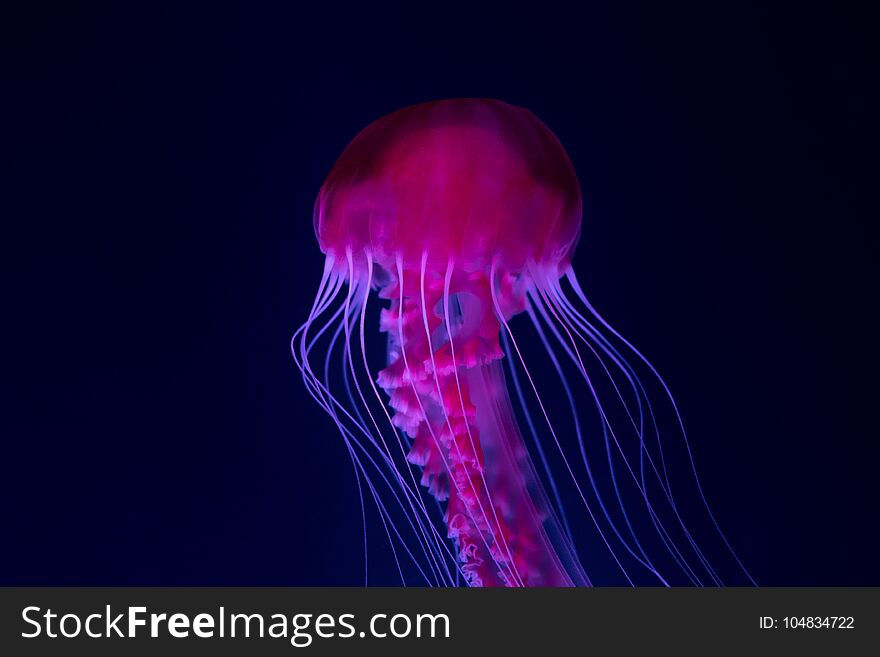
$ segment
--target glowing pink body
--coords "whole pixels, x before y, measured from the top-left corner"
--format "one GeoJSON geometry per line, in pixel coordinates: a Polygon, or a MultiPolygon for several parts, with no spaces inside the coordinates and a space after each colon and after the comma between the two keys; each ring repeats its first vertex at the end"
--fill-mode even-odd
{"type": "Polygon", "coordinates": [[[560,142],[531,112],[493,100],[464,99],[432,102],[406,108],[385,116],[364,129],[347,147],[327,177],[316,202],[315,225],[322,251],[343,253],[347,247],[357,254],[368,247],[374,261],[393,271],[395,257],[400,254],[408,267],[418,267],[423,253],[428,251],[431,268],[444,272],[450,256],[467,271],[488,270],[493,257],[502,271],[520,270],[529,256],[539,263],[567,265],[580,232],[581,200],[576,174],[560,142]]]}
{"type": "Polygon", "coordinates": [[[500,324],[493,309],[496,301],[507,318],[524,308],[523,286],[516,283],[530,262],[556,273],[567,266],[580,230],[581,198],[574,170],[557,138],[530,112],[496,101],[467,99],[428,103],[400,110],[370,125],[353,140],[329,174],[316,203],[315,226],[322,249],[343,261],[348,252],[358,264],[366,257],[390,275],[380,294],[393,302],[382,314],[381,327],[399,345],[377,381],[389,395],[394,424],[414,440],[407,460],[423,468],[422,482],[438,500],[445,500],[448,535],[455,540],[466,578],[475,585],[563,585],[572,583],[544,528],[548,512],[543,500],[528,488],[539,488],[512,412],[498,360],[504,356],[499,341],[500,324]],[[451,294],[461,310],[450,345],[445,318],[451,294]]]}
{"type": "Polygon", "coordinates": [[[343,152],[322,186],[315,207],[314,226],[326,263],[310,315],[293,337],[292,352],[308,391],[338,427],[356,474],[364,533],[365,585],[369,579],[367,508],[377,511],[399,578],[432,585],[523,586],[566,586],[599,583],[721,585],[723,581],[674,501],[667,464],[687,463],[690,490],[703,503],[711,529],[747,580],[754,582],[725,538],[705,500],[678,409],[667,386],[647,359],[605,321],[589,302],[570,264],[581,226],[581,196],[573,167],[556,137],[531,112],[493,100],[461,99],[420,104],[385,116],[364,129],[343,152]],[[365,322],[373,290],[384,300],[378,326],[387,336],[387,356],[381,368],[371,366],[365,322]],[[521,348],[509,322],[516,314],[529,335],[537,354],[521,348]],[[527,364],[529,354],[546,374],[540,385],[527,364]],[[683,439],[672,445],[661,437],[671,431],[683,439]],[[517,418],[528,428],[529,449],[523,440],[517,418]],[[589,558],[589,576],[579,555],[589,558]]]}

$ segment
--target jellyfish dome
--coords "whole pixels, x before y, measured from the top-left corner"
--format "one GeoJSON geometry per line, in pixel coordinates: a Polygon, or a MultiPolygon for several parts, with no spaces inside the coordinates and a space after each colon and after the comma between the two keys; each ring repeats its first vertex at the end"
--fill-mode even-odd
{"type": "Polygon", "coordinates": [[[371,124],[347,147],[326,179],[316,203],[315,226],[321,248],[327,253],[363,252],[367,248],[375,261],[392,270],[399,255],[406,265],[417,267],[426,252],[432,266],[443,268],[451,258],[468,271],[486,269],[494,260],[504,269],[524,269],[527,260],[566,267],[580,233],[581,199],[577,178],[563,147],[549,129],[530,112],[498,101],[465,99],[422,104],[397,111],[371,124]]]}
{"type": "Polygon", "coordinates": [[[293,337],[292,351],[310,394],[332,419],[341,434],[356,474],[365,544],[365,583],[369,583],[368,517],[377,516],[388,548],[379,552],[390,559],[403,583],[486,586],[574,586],[594,584],[722,584],[729,574],[713,564],[718,552],[733,563],[734,578],[749,577],[708,508],[678,411],[665,383],[646,359],[591,307],[570,265],[581,231],[582,197],[572,163],[556,136],[529,111],[493,99],[455,99],[418,104],[379,118],[354,138],[328,174],[315,203],[314,227],[326,264],[309,317],[293,337]],[[673,496],[668,466],[684,457],[689,488],[699,502],[700,518],[686,518],[673,496]],[[376,366],[366,322],[371,295],[379,299],[378,331],[385,335],[385,361],[376,366]],[[513,328],[522,316],[532,331],[525,337],[513,328]],[[667,421],[678,440],[669,448],[667,421]],[[716,549],[701,546],[707,536],[716,549]]]}

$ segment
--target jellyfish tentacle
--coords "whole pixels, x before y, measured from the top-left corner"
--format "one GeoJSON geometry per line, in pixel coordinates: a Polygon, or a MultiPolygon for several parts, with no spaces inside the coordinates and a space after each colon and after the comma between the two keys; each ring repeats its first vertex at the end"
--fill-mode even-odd
{"type": "MultiPolygon", "coordinates": [[[[676,506],[667,487],[661,487],[687,541],[703,568],[716,586],[723,586],[722,581],[695,539],[676,506]]],[[[564,322],[592,351],[592,346],[579,331],[577,318],[568,318],[571,322],[564,322]]],[[[660,482],[660,474],[649,451],[644,452],[656,476],[660,482]]],[[[565,308],[565,298],[559,294],[554,294],[555,303],[559,304],[559,308],[565,308]]],[[[588,335],[596,336],[600,334],[590,329],[588,324],[582,326],[588,335]]],[[[681,554],[669,535],[666,534],[676,551],[681,554]]],[[[658,449],[662,449],[662,443],[658,435],[658,449]]],[[[682,556],[686,565],[688,561],[682,556]]],[[[688,565],[689,569],[694,572],[692,567],[688,565]]]]}
{"type": "MultiPolygon", "coordinates": [[[[368,570],[368,546],[366,526],[366,515],[363,492],[361,484],[361,476],[359,472],[363,467],[348,440],[343,433],[343,438],[353,464],[357,481],[364,533],[364,556],[365,562],[364,587],[368,586],[369,579],[368,570]]],[[[396,567],[401,579],[402,586],[406,587],[406,582],[386,519],[387,512],[366,472],[364,474],[365,482],[370,491],[379,513],[389,544],[396,567]]],[[[417,561],[408,549],[407,550],[414,563],[426,581],[430,581],[418,565],[417,561]]],[[[398,538],[406,549],[406,543],[398,534],[398,538]]]]}
{"type": "MultiPolygon", "coordinates": [[[[308,366],[307,354],[311,349],[308,342],[307,334],[312,318],[294,335],[294,341],[299,334],[302,340],[301,349],[305,359],[305,364],[300,367],[310,392],[317,402],[322,405],[337,425],[350,450],[350,438],[359,444],[351,433],[341,422],[335,412],[333,405],[326,401],[324,397],[325,392],[315,385],[316,379],[308,366]]],[[[374,499],[378,507],[394,558],[402,579],[405,583],[391,535],[387,528],[384,517],[387,513],[384,506],[376,495],[375,488],[370,484],[374,499]]],[[[328,298],[319,304],[316,299],[315,307],[319,313],[326,309],[338,293],[339,287],[334,285],[333,291],[329,293],[328,298]]],[[[417,569],[430,584],[430,581],[418,565],[417,561],[413,560],[417,569]]],[[[362,469],[369,484],[369,478],[366,471],[362,469]]],[[[329,326],[333,319],[332,317],[325,326],[329,326]]],[[[320,291],[317,298],[321,297],[320,291]]],[[[333,317],[338,316],[338,312],[333,317]]]]}
{"type": "MultiPolygon", "coordinates": [[[[431,580],[427,575],[406,541],[393,521],[391,515],[364,467],[361,465],[367,485],[370,490],[385,532],[388,538],[394,561],[401,579],[402,585],[407,586],[398,555],[391,535],[392,531],[400,544],[413,563],[416,569],[425,581],[430,585],[431,580]]],[[[361,443],[357,443],[358,448],[365,452],[369,458],[368,454],[361,443]]],[[[386,484],[391,486],[384,474],[380,472],[386,484]]],[[[396,499],[400,503],[399,498],[396,499]]]]}
{"type": "MultiPolygon", "coordinates": [[[[369,587],[369,561],[368,538],[365,503],[364,499],[363,486],[358,464],[352,448],[346,439],[346,445],[354,470],[361,514],[361,525],[363,537],[364,567],[364,587],[369,587]]],[[[398,571],[400,569],[398,563],[398,571]]]]}
{"type": "MultiPolygon", "coordinates": [[[[693,536],[691,531],[675,507],[670,503],[677,520],[686,539],[701,565],[716,585],[721,586],[723,583],[693,536]]],[[[577,329],[575,325],[567,321],[565,317],[557,314],[559,298],[548,299],[548,306],[554,313],[569,337],[582,368],[584,363],[580,358],[579,351],[571,335],[572,329],[591,351],[599,358],[592,346],[577,329]]],[[[612,431],[612,437],[624,462],[634,481],[638,482],[615,433],[612,431]]],[[[659,526],[677,553],[681,555],[679,550],[661,522],[659,526]]],[[[659,474],[649,452],[644,452],[658,479],[659,474]]],[[[639,486],[640,490],[646,503],[650,507],[649,511],[653,512],[654,508],[649,499],[639,486]]],[[[692,567],[688,564],[688,568],[695,574],[692,567]]],[[[687,564],[687,560],[682,556],[683,562],[687,564]]]]}
{"type": "MultiPolygon", "coordinates": [[[[611,474],[617,500],[626,525],[636,550],[631,547],[626,539],[622,536],[604,502],[588,459],[584,441],[571,388],[553,349],[538,321],[533,309],[530,307],[527,312],[552,363],[559,377],[567,398],[570,410],[572,414],[576,437],[585,469],[600,508],[613,532],[626,551],[641,565],[657,577],[664,586],[668,586],[668,582],[656,569],[640,543],[634,531],[624,503],[618,490],[612,468],[611,474]]],[[[602,421],[602,433],[607,436],[606,422],[602,421]]],[[[540,312],[545,312],[540,307],[540,312]]]]}
{"type": "MultiPolygon", "coordinates": [[[[352,366],[352,355],[350,341],[346,339],[342,353],[342,379],[349,401],[359,420],[364,425],[366,425],[366,421],[363,417],[358,404],[355,400],[353,391],[351,385],[349,373],[352,366]]],[[[390,492],[395,498],[399,507],[404,511],[404,516],[413,532],[416,532],[411,513],[407,513],[394,488],[380,469],[380,474],[389,488],[390,492]]],[[[428,523],[435,541],[441,541],[446,556],[451,562],[455,570],[455,577],[458,578],[457,562],[440,536],[433,522],[428,523]]],[[[348,329],[349,333],[353,332],[354,325],[358,323],[359,319],[359,312],[355,310],[352,314],[348,329]]],[[[365,560],[367,551],[366,542],[366,526],[364,526],[365,560]]],[[[378,468],[372,458],[368,455],[374,466],[378,468]]],[[[454,586],[456,580],[451,580],[454,586]]],[[[339,331],[344,330],[341,325],[339,331]]],[[[420,520],[416,518],[417,523],[420,520]]]]}
{"type": "MultiPolygon", "coordinates": [[[[317,340],[333,322],[342,310],[342,306],[327,323],[314,337],[310,343],[306,334],[311,322],[307,322],[295,336],[299,336],[301,340],[300,351],[301,364],[299,359],[295,359],[304,375],[307,386],[314,398],[331,416],[335,417],[334,408],[338,408],[349,421],[359,428],[366,438],[378,448],[375,442],[375,438],[363,427],[359,426],[344,407],[329,390],[325,390],[322,385],[311,371],[308,361],[308,353],[317,340]]],[[[337,278],[327,290],[325,297],[320,302],[315,304],[318,311],[323,311],[327,309],[341,288],[341,283],[337,278]]],[[[405,484],[392,460],[386,455],[384,459],[396,476],[401,487],[409,501],[414,495],[405,484]]],[[[353,436],[341,423],[337,424],[344,435],[353,436]]],[[[437,544],[446,548],[445,543],[437,536],[437,544]]],[[[412,512],[420,526],[422,522],[419,518],[419,514],[412,512]]],[[[426,512],[427,523],[436,531],[426,512]]],[[[423,543],[423,549],[426,549],[423,541],[419,541],[423,543]]]]}
{"type": "MultiPolygon", "coordinates": [[[[445,582],[451,581],[451,574],[444,559],[438,555],[442,549],[442,541],[430,541],[423,525],[418,523],[425,543],[432,546],[430,553],[430,560],[439,582],[442,572],[445,571],[445,582]]],[[[390,453],[385,437],[367,404],[352,363],[351,374],[357,391],[386,452],[390,453]]],[[[371,260],[369,263],[363,305],[360,311],[361,336],[363,336],[363,326],[369,290],[372,280],[372,271],[371,260]]],[[[406,467],[412,481],[413,489],[417,494],[418,503],[421,511],[425,518],[429,518],[423,499],[419,492],[412,469],[406,467]]],[[[346,253],[349,269],[349,280],[354,280],[355,275],[352,254],[349,248],[346,253]]],[[[372,388],[373,385],[366,358],[366,351],[362,348],[363,364],[372,388]]],[[[401,452],[405,460],[405,450],[397,433],[393,431],[401,452]]],[[[350,335],[347,335],[347,341],[350,342],[350,335]]],[[[415,508],[412,513],[416,513],[415,508]]]]}
{"type": "MultiPolygon", "coordinates": [[[[686,433],[679,408],[665,380],[645,356],[609,324],[595,309],[589,301],[583,291],[573,270],[569,268],[566,272],[565,277],[568,281],[577,298],[597,320],[601,325],[625,345],[650,371],[663,390],[673,410],[683,441],[688,458],[690,468],[701,502],[709,517],[715,530],[739,568],[746,576],[752,584],[756,586],[756,582],[731,545],[712,511],[705,494],[697,469],[690,443],[686,433]]],[[[586,322],[582,315],[568,301],[571,312],[577,317],[586,322]]],[[[561,300],[565,298],[560,289],[561,300]]]]}
{"type": "Polygon", "coordinates": [[[510,339],[514,349],[526,375],[556,445],[571,479],[600,537],[620,570],[630,586],[634,586],[632,579],[618,557],[601,528],[596,517],[579,484],[554,428],[532,377],[499,303],[495,288],[495,281],[496,261],[493,260],[490,272],[490,289],[496,315],[510,339]]]}
{"type": "MultiPolygon", "coordinates": [[[[354,304],[350,311],[351,319],[346,318],[344,323],[340,323],[328,348],[325,360],[325,386],[330,390],[329,373],[329,366],[335,343],[340,333],[345,331],[346,338],[342,352],[342,380],[348,397],[354,411],[361,423],[366,425],[351,388],[350,379],[357,375],[353,370],[350,345],[352,329],[359,319],[359,305],[358,292],[363,295],[369,294],[369,286],[360,286],[364,290],[358,290],[353,294],[354,304]]],[[[412,531],[416,532],[412,512],[407,513],[399,497],[384,473],[380,470],[379,472],[401,509],[412,531]]],[[[372,482],[368,481],[377,506],[381,507],[379,510],[384,529],[388,533],[388,524],[391,520],[389,512],[378,498],[372,482]]],[[[364,526],[365,586],[368,581],[367,570],[367,539],[365,511],[363,507],[363,494],[360,488],[360,479],[358,475],[358,483],[361,500],[362,519],[364,526]]],[[[424,573],[393,522],[391,524],[404,549],[425,578],[424,573]]],[[[440,538],[432,522],[427,522],[433,533],[435,541],[449,552],[445,544],[440,538]]],[[[393,556],[402,578],[402,584],[406,586],[393,542],[391,541],[393,556]]],[[[443,583],[447,586],[452,580],[447,567],[443,566],[449,579],[443,583]]],[[[348,439],[343,434],[350,451],[351,449],[348,439]]],[[[369,455],[367,454],[374,466],[378,467],[369,455]]],[[[421,522],[417,515],[416,522],[421,522]]],[[[365,472],[364,477],[370,477],[365,472]]],[[[453,565],[456,560],[452,559],[453,565]]]]}
{"type": "MultiPolygon", "coordinates": [[[[657,474],[657,482],[667,495],[671,488],[659,427],[653,405],[644,384],[633,367],[613,344],[600,332],[578,315],[572,314],[570,304],[559,286],[555,282],[549,289],[561,312],[567,316],[571,323],[572,328],[581,340],[585,341],[585,336],[594,340],[598,346],[624,374],[631,385],[635,387],[635,392],[637,403],[642,398],[647,409],[655,435],[662,477],[657,474]],[[580,334],[581,329],[585,335],[580,334]]],[[[643,450],[650,455],[646,441],[643,450]]],[[[643,430],[640,426],[637,431],[643,438],[643,430]]],[[[670,503],[674,505],[674,498],[670,503]]]]}
{"type": "MultiPolygon", "coordinates": [[[[540,585],[567,586],[590,583],[579,564],[570,535],[563,535],[558,526],[558,521],[534,471],[514,416],[501,367],[495,363],[505,355],[498,338],[504,335],[493,311],[487,317],[480,304],[480,319],[475,328],[476,338],[493,346],[481,348],[483,364],[471,366],[466,360],[460,376],[459,357],[455,348],[456,339],[461,338],[463,351],[467,352],[474,338],[451,326],[450,290],[454,269],[454,259],[449,257],[443,279],[442,315],[446,339],[442,348],[449,347],[448,354],[460,408],[464,408],[466,396],[477,405],[476,423],[472,423],[468,414],[464,414],[466,434],[473,448],[484,440],[494,456],[486,466],[492,471],[493,481],[488,481],[484,470],[480,473],[494,517],[498,519],[502,508],[502,537],[523,585],[540,585]]],[[[476,298],[488,300],[490,283],[485,274],[468,274],[466,285],[458,284],[458,294],[473,292],[476,298]]],[[[508,305],[522,304],[521,291],[511,285],[505,292],[508,305]]],[[[474,322],[462,319],[462,327],[474,322]]]]}
{"type": "Polygon", "coordinates": [[[409,325],[418,311],[416,303],[406,305],[404,272],[402,261],[397,259],[398,304],[396,313],[389,313],[385,328],[392,321],[396,322],[400,352],[399,358],[380,373],[380,379],[391,397],[391,404],[403,429],[413,435],[414,443],[410,453],[410,460],[421,463],[424,468],[423,481],[435,496],[442,499],[447,498],[447,526],[450,537],[457,541],[466,579],[474,585],[488,585],[496,580],[496,571],[488,567],[491,560],[499,574],[509,567],[497,550],[492,550],[485,534],[491,529],[474,477],[467,469],[467,460],[476,468],[480,467],[479,455],[464,453],[454,433],[446,434],[435,429],[422,401],[422,394],[431,394],[431,388],[419,389],[415,372],[407,353],[407,344],[412,342],[411,347],[425,343],[419,332],[405,333],[405,316],[409,325]],[[402,372],[398,372],[398,364],[402,365],[402,372]],[[440,480],[441,473],[448,481],[440,480]],[[411,408],[413,400],[417,408],[411,408]],[[413,394],[410,400],[408,390],[413,394]]]}
{"type": "MultiPolygon", "coordinates": [[[[430,579],[424,571],[409,547],[407,542],[402,536],[395,523],[391,520],[391,516],[370,478],[362,466],[367,483],[370,488],[379,511],[381,518],[389,520],[385,527],[386,533],[390,533],[388,527],[390,526],[398,540],[411,560],[426,582],[430,583],[430,579]]],[[[353,439],[352,441],[358,449],[362,451],[370,464],[375,468],[407,520],[413,532],[417,536],[411,513],[406,513],[406,508],[388,478],[360,441],[353,439]]],[[[399,569],[399,560],[394,549],[392,541],[392,550],[399,569]]],[[[405,579],[401,574],[405,586],[405,579]]]]}
{"type": "MultiPolygon", "coordinates": [[[[449,286],[455,262],[450,257],[444,279],[442,296],[443,310],[443,325],[446,331],[453,365],[452,369],[458,401],[471,451],[475,454],[480,453],[474,438],[476,429],[472,428],[466,408],[454,350],[454,337],[449,319],[449,286]]],[[[500,538],[514,577],[518,586],[525,585],[507,540],[506,531],[502,526],[492,494],[485,477],[484,469],[480,467],[477,471],[487,498],[487,504],[492,512],[495,526],[493,530],[496,542],[500,538]]],[[[431,343],[431,333],[429,328],[425,297],[425,271],[427,260],[427,250],[422,256],[420,286],[422,314],[430,356],[432,371],[437,386],[438,394],[442,396],[434,349],[431,343]]],[[[443,414],[450,431],[453,431],[451,420],[443,404],[443,414]]]]}
{"type": "MultiPolygon", "coordinates": [[[[398,482],[405,494],[410,493],[406,500],[410,503],[410,514],[405,514],[410,525],[414,532],[416,531],[412,518],[415,518],[416,522],[421,525],[422,520],[420,516],[412,511],[412,504],[410,500],[412,495],[402,480],[398,477],[398,482]]],[[[389,481],[374,460],[369,456],[369,452],[364,451],[366,455],[382,477],[392,494],[396,499],[402,510],[405,510],[400,499],[389,481]]],[[[339,405],[337,400],[333,397],[334,404],[329,405],[325,409],[334,419],[338,418],[334,405],[339,405]]],[[[340,427],[344,437],[356,442],[360,448],[360,443],[346,427],[340,427]]],[[[397,474],[396,466],[390,461],[388,456],[383,453],[379,450],[380,455],[383,457],[383,460],[394,473],[397,474]]],[[[427,524],[431,527],[435,535],[435,539],[441,547],[446,548],[445,544],[436,533],[436,529],[428,518],[427,524]]],[[[372,445],[378,449],[378,446],[370,434],[362,427],[360,427],[361,431],[369,440],[372,445]]],[[[328,324],[333,322],[339,311],[328,321],[328,324]]],[[[347,411],[343,407],[342,411],[348,415],[347,411]]],[[[357,321],[354,316],[352,321],[357,321]]],[[[311,350],[310,346],[307,350],[307,352],[311,350]]],[[[348,377],[344,377],[347,383],[348,377]]],[[[329,385],[327,389],[329,392],[329,385]]],[[[357,314],[353,312],[353,315],[357,314]]]]}
{"type": "MultiPolygon", "coordinates": [[[[612,386],[626,408],[626,404],[619,389],[601,359],[589,343],[571,326],[561,317],[552,299],[543,295],[551,314],[562,327],[569,339],[571,347],[561,338],[548,316],[547,321],[560,344],[573,362],[587,384],[602,419],[603,436],[607,442],[610,435],[640,495],[645,503],[650,517],[661,537],[661,541],[671,548],[670,553],[694,583],[699,585],[699,579],[683,557],[657,514],[644,486],[636,475],[610,422],[597,392],[591,380],[579,350],[571,334],[572,329],[600,362],[611,380],[612,386]]],[[[705,566],[709,575],[719,583],[712,569],[685,527],[683,526],[687,539],[697,554],[698,558],[705,566]]],[[[617,482],[610,450],[607,450],[609,459],[612,482],[618,495],[617,482]]],[[[630,413],[626,410],[639,437],[640,449],[644,446],[643,438],[630,413]]],[[[543,293],[539,287],[539,295],[543,293]]]]}
{"type": "Polygon", "coordinates": [[[508,368],[520,408],[524,417],[543,468],[547,480],[549,484],[556,503],[556,507],[564,528],[565,534],[575,555],[577,551],[575,541],[556,480],[552,473],[548,459],[527,405],[525,399],[514,364],[511,348],[506,333],[502,331],[501,338],[504,351],[507,358],[508,368]]]}
{"type": "MultiPolygon", "coordinates": [[[[666,550],[691,583],[698,586],[702,585],[700,579],[663,523],[647,492],[648,488],[644,470],[644,458],[647,456],[663,490],[663,483],[656,471],[645,441],[643,427],[631,421],[639,441],[639,478],[636,479],[619,442],[615,440],[615,444],[628,467],[647,509],[651,522],[666,550]]],[[[554,316],[559,323],[584,342],[600,363],[610,378],[610,372],[601,357],[584,338],[574,325],[568,324],[560,314],[560,308],[554,305],[554,300],[545,293],[544,295],[548,308],[555,309],[554,316]]],[[[579,351],[576,344],[569,346],[559,333],[554,330],[554,334],[560,345],[575,365],[582,377],[589,377],[582,366],[584,361],[579,360],[579,351]],[[578,351],[577,356],[572,350],[578,351]]],[[[625,375],[634,387],[634,393],[638,401],[641,384],[632,380],[621,365],[625,375]]],[[[607,422],[602,421],[603,434],[607,443],[609,434],[607,422]]],[[[612,381],[612,386],[623,404],[625,404],[616,382],[612,381]]],[[[691,546],[698,549],[694,541],[686,534],[686,538],[691,546]]],[[[650,400],[646,399],[647,405],[653,419],[650,400]]],[[[611,469],[612,478],[616,486],[616,476],[611,469]]],[[[548,317],[548,324],[553,330],[554,326],[548,317]]],[[[700,563],[707,563],[699,555],[700,563]]],[[[609,450],[608,455],[610,461],[612,455],[609,450]]]]}
{"type": "MultiPolygon", "coordinates": [[[[690,565],[663,524],[648,496],[643,470],[640,479],[636,479],[637,487],[646,504],[652,523],[659,534],[662,542],[673,559],[694,585],[701,585],[699,577],[690,565]]],[[[683,520],[676,514],[685,534],[687,541],[695,551],[699,560],[705,567],[709,575],[716,583],[720,582],[708,562],[691,536],[689,530],[683,524],[683,520]]],[[[569,347],[557,332],[556,336],[563,348],[577,367],[582,376],[587,378],[586,369],[574,343],[569,347]]],[[[607,372],[607,368],[601,358],[574,325],[569,324],[555,311],[554,316],[567,331],[572,330],[579,339],[585,343],[607,372]]],[[[640,459],[646,455],[659,481],[659,474],[645,445],[643,435],[633,420],[633,426],[639,436],[640,448],[640,459]]],[[[613,434],[617,446],[631,475],[635,477],[619,442],[613,434]]],[[[559,307],[553,305],[555,300],[545,295],[545,299],[551,310],[555,307],[558,312],[559,307]]],[[[612,384],[618,395],[623,398],[613,379],[612,384]]],[[[603,430],[607,433],[607,423],[603,421],[603,430]]],[[[659,482],[663,491],[662,481],[659,482]]]]}
{"type": "MultiPolygon", "coordinates": [[[[364,587],[369,587],[369,560],[368,537],[364,493],[360,470],[361,466],[348,438],[343,433],[343,439],[352,464],[355,476],[361,515],[361,523],[363,538],[364,566],[364,587]]],[[[334,334],[326,353],[324,369],[324,383],[326,388],[330,390],[330,365],[335,345],[345,327],[341,323],[334,334]]],[[[345,361],[348,350],[348,341],[346,340],[342,353],[342,378],[346,391],[359,420],[363,425],[363,419],[358,408],[354,403],[348,379],[346,375],[345,361]]],[[[347,316],[342,319],[350,332],[350,321],[355,321],[356,317],[351,320],[347,316]]],[[[394,552],[395,561],[403,583],[402,571],[396,557],[396,552],[394,552]]]]}

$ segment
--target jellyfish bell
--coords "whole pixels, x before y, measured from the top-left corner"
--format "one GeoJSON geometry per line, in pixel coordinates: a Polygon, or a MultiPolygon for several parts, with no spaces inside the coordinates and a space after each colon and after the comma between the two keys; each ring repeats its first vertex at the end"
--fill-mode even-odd
{"type": "MultiPolygon", "coordinates": [[[[721,584],[721,578],[676,505],[666,471],[659,422],[638,369],[646,369],[669,392],[651,365],[591,308],[570,266],[580,232],[582,204],[578,181],[569,158],[553,133],[529,111],[496,100],[456,99],[414,105],[380,118],[357,135],[330,171],[315,204],[314,225],[320,247],[326,256],[324,273],[309,318],[293,337],[292,350],[310,394],[329,414],[341,433],[357,477],[364,526],[368,507],[377,512],[401,580],[413,572],[425,584],[492,586],[565,586],[593,584],[598,567],[600,582],[670,584],[672,573],[690,584],[721,584]],[[528,365],[510,322],[517,315],[527,316],[568,403],[569,423],[559,422],[528,365]],[[367,309],[373,290],[382,302],[378,328],[387,338],[387,363],[376,372],[367,358],[367,309]],[[587,403],[599,425],[588,432],[582,417],[587,403]],[[571,376],[583,383],[584,399],[577,399],[571,376]],[[597,444],[608,458],[595,463],[597,444]],[[598,375],[608,378],[604,388],[594,382],[598,375]]],[[[706,505],[706,512],[726,548],[740,565],[706,505]]],[[[706,501],[694,472],[699,498],[706,501]]]]}
{"type": "Polygon", "coordinates": [[[431,269],[441,269],[451,259],[467,271],[486,269],[494,259],[501,270],[522,270],[529,259],[564,270],[568,265],[580,232],[581,198],[577,178],[566,152],[551,131],[529,111],[496,100],[465,99],[437,101],[408,107],[381,118],[363,130],[344,151],[323,184],[315,206],[315,228],[322,251],[333,254],[370,252],[373,260],[392,270],[399,256],[406,267],[418,267],[425,252],[431,269]]]}

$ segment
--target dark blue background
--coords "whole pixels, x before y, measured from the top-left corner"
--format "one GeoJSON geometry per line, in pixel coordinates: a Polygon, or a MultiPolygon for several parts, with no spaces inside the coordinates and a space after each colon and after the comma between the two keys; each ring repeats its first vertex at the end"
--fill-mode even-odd
{"type": "Polygon", "coordinates": [[[869,68],[867,19],[844,8],[772,7],[766,3],[624,6],[583,9],[536,1],[531,6],[424,3],[299,8],[297,3],[223,3],[160,9],[126,3],[101,9],[42,6],[3,20],[3,229],[2,370],[4,382],[0,463],[0,584],[359,584],[362,572],[356,490],[342,442],[303,389],[289,356],[288,339],[308,310],[323,264],[311,228],[312,202],[329,167],[355,132],[377,117],[404,105],[441,97],[488,96],[530,108],[555,131],[575,163],[586,199],[583,237],[575,265],[599,309],[652,358],[678,396],[715,512],[760,584],[878,584],[876,385],[869,346],[876,335],[873,226],[877,160],[866,141],[868,88],[877,82],[869,68]]]}

